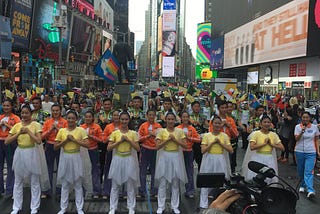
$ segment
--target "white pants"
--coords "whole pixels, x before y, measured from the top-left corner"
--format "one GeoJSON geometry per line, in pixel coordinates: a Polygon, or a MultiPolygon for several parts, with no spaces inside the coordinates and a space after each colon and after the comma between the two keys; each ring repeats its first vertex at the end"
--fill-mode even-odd
{"type": "MultiPolygon", "coordinates": [[[[128,179],[127,184],[127,208],[129,209],[133,209],[134,211],[136,204],[136,200],[135,185],[133,180],[132,179],[128,179]]],[[[114,209],[115,211],[117,208],[119,196],[119,193],[120,185],[117,185],[116,182],[112,181],[112,184],[110,196],[110,210],[114,209]]]]}
{"type": "MultiPolygon", "coordinates": [[[[30,206],[31,210],[31,214],[36,213],[37,213],[38,210],[40,206],[41,187],[40,186],[40,176],[38,175],[32,174],[30,175],[31,195],[31,202],[30,206]]],[[[13,209],[12,213],[16,213],[20,210],[22,209],[23,199],[23,177],[21,177],[17,175],[15,175],[15,179],[13,193],[13,198],[14,200],[13,205],[13,209]]]]}
{"type": "MultiPolygon", "coordinates": [[[[179,180],[178,178],[174,178],[171,182],[171,208],[174,209],[178,209],[179,207],[179,180]]],[[[167,181],[165,178],[161,178],[159,182],[158,195],[158,208],[162,210],[162,211],[165,210],[166,192],[166,187],[167,181]]]]}
{"type": "MultiPolygon", "coordinates": [[[[84,202],[83,192],[82,183],[81,179],[76,180],[73,185],[74,186],[75,196],[75,202],[77,209],[78,213],[82,213],[84,202]]],[[[61,194],[61,198],[60,205],[62,213],[66,212],[68,205],[69,192],[72,185],[67,182],[62,182],[61,194]]]]}
{"type": "Polygon", "coordinates": [[[200,193],[200,208],[206,208],[204,209],[208,208],[208,198],[209,190],[212,190],[208,188],[201,188],[200,193]]]}

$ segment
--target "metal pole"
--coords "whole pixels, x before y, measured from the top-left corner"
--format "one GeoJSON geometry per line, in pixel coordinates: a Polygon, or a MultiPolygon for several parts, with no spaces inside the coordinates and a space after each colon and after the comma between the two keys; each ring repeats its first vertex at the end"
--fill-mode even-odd
{"type": "MultiPolygon", "coordinates": [[[[59,26],[59,56],[58,65],[61,65],[62,63],[62,26],[59,26]]],[[[62,2],[63,1],[59,0],[60,10],[60,15],[59,13],[60,19],[59,18],[60,22],[62,18],[62,12],[61,5],[62,7],[62,2]]]]}

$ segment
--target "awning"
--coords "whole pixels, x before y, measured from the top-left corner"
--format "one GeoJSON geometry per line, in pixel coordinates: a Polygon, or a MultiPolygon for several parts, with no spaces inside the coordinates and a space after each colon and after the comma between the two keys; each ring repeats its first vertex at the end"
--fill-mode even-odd
{"type": "Polygon", "coordinates": [[[12,37],[10,25],[10,18],[2,16],[0,16],[0,27],[1,25],[0,32],[0,58],[9,60],[11,59],[12,45],[12,37]]]}

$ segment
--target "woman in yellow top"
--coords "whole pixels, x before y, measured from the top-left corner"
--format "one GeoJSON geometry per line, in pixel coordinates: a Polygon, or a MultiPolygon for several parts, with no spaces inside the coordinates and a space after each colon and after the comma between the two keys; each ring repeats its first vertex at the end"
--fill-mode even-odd
{"type": "MultiPolygon", "coordinates": [[[[229,179],[231,172],[229,157],[228,153],[233,153],[233,149],[230,142],[229,136],[223,132],[221,132],[222,122],[221,118],[216,115],[214,115],[211,121],[212,125],[212,132],[207,133],[203,136],[201,144],[201,151],[203,155],[202,163],[200,169],[200,173],[225,173],[225,177],[229,179]]],[[[200,208],[208,208],[208,198],[209,188],[201,188],[200,199],[200,208]]]]}
{"type": "Polygon", "coordinates": [[[108,142],[107,151],[113,151],[113,155],[112,160],[110,167],[108,178],[112,180],[112,184],[110,198],[110,209],[109,214],[114,214],[117,208],[118,203],[119,191],[121,185],[126,183],[127,187],[127,207],[129,210],[129,214],[135,214],[136,196],[136,190],[140,184],[139,179],[139,167],[138,160],[136,152],[140,150],[139,141],[137,132],[130,130],[128,126],[130,120],[130,116],[128,112],[120,112],[120,125],[118,130],[113,131],[109,137],[108,142]]]}
{"type": "Polygon", "coordinates": [[[156,147],[158,150],[156,164],[155,175],[155,179],[159,182],[158,195],[158,206],[157,213],[161,213],[165,210],[166,190],[166,184],[169,183],[171,184],[171,207],[174,213],[180,213],[179,208],[179,181],[181,181],[185,184],[187,181],[187,179],[182,148],[187,149],[186,137],[182,129],[175,128],[176,117],[174,113],[169,111],[165,116],[166,128],[160,130],[156,137],[156,147]]]}
{"type": "Polygon", "coordinates": [[[66,113],[67,124],[67,128],[61,128],[58,133],[56,137],[56,144],[54,144],[54,149],[62,148],[61,151],[58,169],[57,183],[62,185],[61,192],[61,196],[60,207],[61,209],[58,214],[62,214],[66,213],[68,205],[69,190],[73,187],[75,192],[75,201],[77,209],[77,214],[83,214],[83,206],[84,202],[83,189],[83,180],[85,176],[84,163],[82,158],[80,154],[80,147],[89,147],[88,140],[87,142],[88,137],[86,132],[83,128],[77,127],[77,123],[78,115],[76,111],[72,110],[68,110],[66,113]]]}
{"type": "MultiPolygon", "coordinates": [[[[275,149],[279,149],[283,151],[284,147],[280,140],[278,135],[274,132],[270,131],[272,125],[271,118],[265,114],[264,114],[260,120],[260,125],[261,129],[253,132],[251,135],[249,143],[251,143],[247,150],[244,159],[242,167],[242,173],[246,180],[249,181],[258,174],[248,169],[248,165],[249,161],[255,161],[266,165],[271,168],[275,170],[276,174],[278,174],[278,169],[276,153],[275,149]]],[[[275,176],[274,178],[268,178],[265,180],[268,184],[278,182],[278,180],[275,176]]]]}
{"type": "MultiPolygon", "coordinates": [[[[13,210],[10,214],[16,214],[22,209],[23,199],[23,184],[26,182],[30,182],[31,188],[31,214],[37,213],[40,206],[41,187],[40,180],[41,173],[45,173],[41,166],[41,155],[36,144],[40,145],[42,143],[41,138],[41,133],[42,129],[40,124],[32,120],[31,114],[31,109],[29,105],[24,105],[21,109],[21,121],[13,126],[9,132],[9,134],[5,141],[6,145],[11,143],[17,141],[18,146],[15,152],[13,160],[13,165],[12,167],[15,174],[15,179],[14,183],[13,196],[14,201],[13,204],[13,210]]],[[[42,149],[42,154],[44,158],[44,153],[42,149]]],[[[44,164],[45,163],[45,159],[43,159],[44,164]]]]}

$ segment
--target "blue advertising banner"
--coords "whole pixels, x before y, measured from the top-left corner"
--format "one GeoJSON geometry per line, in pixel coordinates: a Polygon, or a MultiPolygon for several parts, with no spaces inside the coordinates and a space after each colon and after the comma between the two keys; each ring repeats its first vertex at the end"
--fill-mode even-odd
{"type": "Polygon", "coordinates": [[[10,60],[11,58],[12,43],[12,38],[10,26],[10,20],[8,17],[0,16],[0,27],[1,25],[0,32],[0,56],[2,59],[6,59],[10,60]]]}
{"type": "Polygon", "coordinates": [[[176,10],[176,0],[164,0],[163,6],[163,10],[176,10]]]}
{"type": "Polygon", "coordinates": [[[210,61],[210,70],[220,70],[223,68],[224,50],[224,38],[222,37],[220,37],[212,41],[211,44],[210,61]]]}
{"type": "Polygon", "coordinates": [[[11,25],[12,29],[13,45],[13,49],[19,49],[28,50],[29,41],[32,18],[31,19],[32,14],[33,0],[28,1],[18,0],[13,0],[12,6],[11,25]]]}

